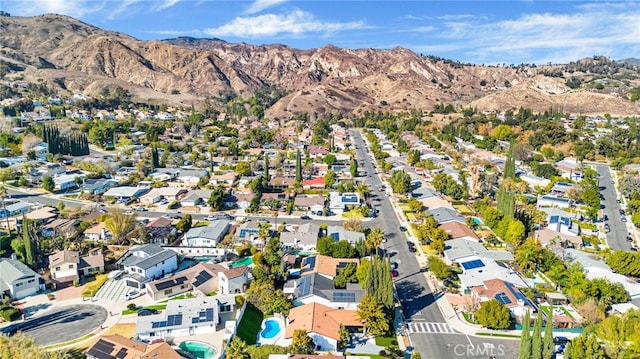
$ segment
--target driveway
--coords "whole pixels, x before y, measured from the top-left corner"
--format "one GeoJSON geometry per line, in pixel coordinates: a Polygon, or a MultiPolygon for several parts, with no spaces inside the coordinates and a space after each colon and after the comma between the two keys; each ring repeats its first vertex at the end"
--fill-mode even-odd
{"type": "Polygon", "coordinates": [[[384,350],[385,348],[376,344],[374,338],[370,338],[363,335],[353,334],[351,338],[349,343],[345,349],[345,353],[346,352],[361,354],[379,354],[381,350],[384,350]]]}
{"type": "Polygon", "coordinates": [[[37,345],[44,346],[70,341],[81,337],[94,331],[102,326],[108,315],[107,310],[100,306],[87,304],[78,304],[53,309],[46,312],[31,319],[2,328],[1,333],[11,335],[20,330],[24,333],[34,338],[37,345]]]}

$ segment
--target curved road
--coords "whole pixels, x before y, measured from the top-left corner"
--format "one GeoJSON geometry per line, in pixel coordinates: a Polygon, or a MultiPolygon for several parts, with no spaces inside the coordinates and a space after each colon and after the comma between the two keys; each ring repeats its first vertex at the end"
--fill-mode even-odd
{"type": "Polygon", "coordinates": [[[1,333],[11,335],[18,331],[20,331],[34,338],[37,346],[45,346],[54,344],[67,342],[81,337],[92,332],[98,328],[106,321],[108,314],[106,309],[100,306],[91,304],[77,304],[58,308],[20,323],[13,324],[2,329],[1,333]]]}

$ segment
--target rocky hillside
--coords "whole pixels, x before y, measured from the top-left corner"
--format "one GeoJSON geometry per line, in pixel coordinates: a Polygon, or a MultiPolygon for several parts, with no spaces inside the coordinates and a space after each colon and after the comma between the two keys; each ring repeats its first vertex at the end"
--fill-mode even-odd
{"type": "Polygon", "coordinates": [[[267,110],[267,115],[283,117],[300,112],[359,112],[367,110],[395,111],[412,108],[431,110],[436,103],[451,103],[459,107],[473,106],[481,110],[501,110],[523,106],[542,112],[552,106],[563,106],[566,112],[587,113],[636,114],[640,112],[637,104],[630,101],[629,92],[640,85],[637,65],[630,62],[613,62],[603,58],[585,59],[569,65],[537,67],[532,66],[492,67],[468,65],[433,57],[424,57],[401,47],[388,50],[360,49],[344,49],[331,46],[308,50],[300,50],[281,45],[260,46],[228,43],[218,39],[179,38],[162,41],[141,41],[124,34],[106,31],[65,16],[46,15],[37,17],[0,17],[0,60],[9,61],[25,68],[21,75],[33,78],[41,78],[70,91],[96,95],[103,87],[118,86],[126,88],[140,100],[187,104],[225,92],[248,94],[264,84],[275,85],[289,93],[267,110]]]}

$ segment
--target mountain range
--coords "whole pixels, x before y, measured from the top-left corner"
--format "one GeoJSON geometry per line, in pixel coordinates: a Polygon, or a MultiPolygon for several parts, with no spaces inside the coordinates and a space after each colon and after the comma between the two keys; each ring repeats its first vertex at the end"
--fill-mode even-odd
{"type": "Polygon", "coordinates": [[[187,106],[228,93],[247,96],[264,85],[276,86],[286,93],[265,112],[267,116],[285,117],[304,112],[326,113],[330,112],[357,113],[364,111],[399,111],[415,108],[429,111],[437,104],[452,104],[457,108],[473,107],[479,110],[504,110],[528,107],[540,112],[555,107],[569,113],[590,114],[634,115],[640,113],[638,103],[632,95],[640,86],[640,63],[636,58],[617,61],[598,56],[577,60],[569,64],[536,66],[532,64],[509,65],[489,66],[466,64],[433,56],[425,56],[400,47],[386,50],[340,48],[329,45],[318,49],[301,50],[282,45],[252,45],[244,43],[229,43],[219,39],[200,39],[184,37],[157,41],[142,41],[125,34],[101,29],[66,16],[49,14],[35,17],[0,16],[0,61],[18,65],[25,70],[4,77],[19,76],[32,80],[39,79],[70,92],[96,96],[102,88],[121,87],[130,91],[138,101],[187,106]]]}

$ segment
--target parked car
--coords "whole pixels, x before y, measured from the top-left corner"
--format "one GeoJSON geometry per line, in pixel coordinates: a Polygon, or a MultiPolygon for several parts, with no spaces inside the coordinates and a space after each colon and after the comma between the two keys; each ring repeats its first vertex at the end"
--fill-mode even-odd
{"type": "Polygon", "coordinates": [[[410,252],[415,253],[416,251],[415,245],[411,242],[408,241],[407,244],[408,244],[408,248],[410,252]]]}
{"type": "Polygon", "coordinates": [[[562,336],[556,336],[558,337],[554,337],[553,341],[555,345],[560,345],[569,343],[570,341],[571,340],[566,337],[562,336]]]}
{"type": "Polygon", "coordinates": [[[306,215],[302,215],[300,218],[300,219],[305,220],[310,220],[311,218],[310,216],[306,215]]]}
{"type": "Polygon", "coordinates": [[[216,220],[219,219],[214,216],[210,215],[209,215],[207,216],[205,216],[204,219],[210,221],[216,220]]]}
{"type": "Polygon", "coordinates": [[[400,225],[399,230],[403,232],[407,231],[407,228],[403,226],[401,226],[400,225]]]}
{"type": "Polygon", "coordinates": [[[631,247],[630,249],[632,252],[636,252],[639,250],[635,247],[631,247]]]}
{"type": "Polygon", "coordinates": [[[143,308],[139,310],[137,314],[139,316],[145,316],[158,314],[158,310],[149,308],[143,308]]]}
{"type": "Polygon", "coordinates": [[[626,216],[621,216],[621,221],[623,222],[627,222],[627,220],[626,216]]]}
{"type": "Polygon", "coordinates": [[[134,299],[139,297],[143,294],[141,292],[137,291],[132,291],[125,294],[125,299],[128,300],[134,299]]]}
{"type": "Polygon", "coordinates": [[[399,276],[399,272],[395,270],[392,270],[391,273],[392,278],[395,278],[399,276]]]}

